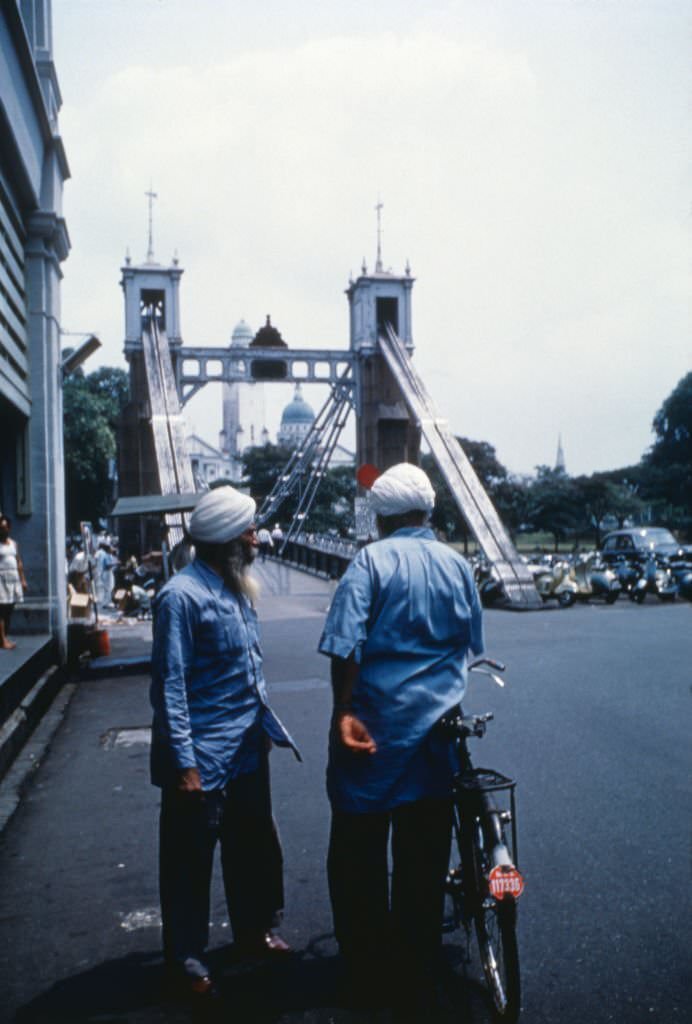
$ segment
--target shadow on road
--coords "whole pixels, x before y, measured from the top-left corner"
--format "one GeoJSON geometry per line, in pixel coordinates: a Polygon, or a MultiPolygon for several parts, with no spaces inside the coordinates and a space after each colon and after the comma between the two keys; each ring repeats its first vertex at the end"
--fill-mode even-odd
{"type": "MultiPolygon", "coordinates": [[[[191,1024],[198,1021],[236,1021],[240,1024],[302,1024],[392,1024],[400,1018],[386,1010],[346,1009],[343,1004],[338,959],[335,955],[321,955],[312,947],[281,965],[235,960],[232,944],[213,951],[209,956],[210,966],[218,983],[219,999],[207,1007],[188,1006],[171,1000],[166,993],[163,967],[159,951],[135,953],[105,962],[57,983],[50,989],[20,1009],[14,1019],[17,1024],[191,1024]]],[[[450,972],[444,983],[446,1010],[440,1008],[425,1019],[436,1024],[486,1024],[491,1018],[481,986],[450,972]]]]}

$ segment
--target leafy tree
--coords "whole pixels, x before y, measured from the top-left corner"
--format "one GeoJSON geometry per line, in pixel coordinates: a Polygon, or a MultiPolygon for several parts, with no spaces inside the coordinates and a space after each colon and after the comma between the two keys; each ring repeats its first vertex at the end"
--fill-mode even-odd
{"type": "MultiPolygon", "coordinates": [[[[510,475],[505,467],[499,460],[494,446],[487,442],[458,437],[457,439],[489,496],[495,505],[501,518],[510,529],[515,529],[525,518],[526,501],[524,483],[510,475]]],[[[466,544],[469,538],[469,532],[464,519],[443,478],[432,455],[424,454],[421,459],[422,467],[429,476],[436,492],[436,505],[431,519],[433,527],[444,532],[449,539],[462,538],[466,544]]]]}
{"type": "MultiPolygon", "coordinates": [[[[324,532],[333,528],[344,533],[353,526],[355,488],[355,474],[352,466],[329,468],[319,485],[311,510],[305,522],[305,528],[315,532],[324,532]]],[[[283,472],[292,453],[291,449],[271,444],[250,448],[243,457],[245,480],[259,508],[283,472]]],[[[300,490],[307,486],[307,474],[299,489],[289,496],[277,511],[276,518],[285,522],[291,520],[297,509],[300,490]]]]}
{"type": "Polygon", "coordinates": [[[653,429],[657,437],[651,450],[645,461],[652,465],[664,466],[692,464],[692,371],[682,378],[656,414],[653,421],[653,429]]]}
{"type": "Polygon", "coordinates": [[[681,379],[673,391],[664,402],[654,418],[653,427],[656,439],[651,449],[643,458],[641,469],[641,488],[644,496],[654,501],[658,499],[683,511],[683,518],[689,520],[692,507],[692,371],[681,379]]]}
{"type": "Polygon", "coordinates": [[[570,477],[563,470],[555,469],[545,466],[537,466],[535,479],[531,482],[528,492],[528,517],[535,528],[552,534],[556,552],[560,541],[575,535],[579,525],[579,512],[578,491],[570,477]]]}
{"type": "Polygon", "coordinates": [[[339,466],[328,469],[318,488],[313,505],[306,522],[306,528],[315,532],[324,532],[335,530],[345,537],[354,526],[354,502],[356,491],[356,482],[354,466],[339,466]]]}
{"type": "Polygon", "coordinates": [[[587,532],[594,531],[596,546],[600,544],[600,524],[607,515],[615,517],[620,527],[624,525],[625,519],[641,511],[643,503],[631,486],[624,481],[619,482],[610,478],[609,474],[597,473],[590,476],[582,476],[574,479],[573,484],[580,514],[580,530],[587,532]]]}
{"type": "Polygon", "coordinates": [[[251,495],[256,501],[259,507],[272,490],[280,475],[283,471],[291,455],[291,449],[269,443],[265,445],[249,448],[243,455],[244,482],[249,488],[251,495]]]}
{"type": "Polygon", "coordinates": [[[112,486],[109,476],[109,461],[115,458],[117,419],[128,398],[128,377],[126,372],[118,368],[103,367],[86,376],[80,367],[66,378],[63,388],[64,441],[66,490],[66,510],[68,529],[76,529],[80,520],[97,521],[109,512],[112,504],[112,486]]]}

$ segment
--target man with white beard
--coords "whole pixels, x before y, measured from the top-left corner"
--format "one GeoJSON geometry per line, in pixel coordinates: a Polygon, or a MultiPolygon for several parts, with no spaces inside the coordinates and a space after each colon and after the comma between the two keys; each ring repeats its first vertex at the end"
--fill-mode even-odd
{"type": "Polygon", "coordinates": [[[152,782],[162,789],[160,829],[160,886],[164,956],[171,978],[180,993],[197,999],[210,997],[215,991],[204,956],[208,940],[210,887],[215,844],[220,841],[224,886],[236,948],[244,955],[278,957],[291,953],[288,945],[273,931],[283,911],[283,872],[281,848],[271,810],[268,753],[272,743],[296,749],[290,736],[269,706],[263,673],[257,617],[254,607],[256,583],[247,573],[257,550],[254,500],[227,485],[203,494],[190,518],[190,533],[197,557],[163,587],[155,602],[151,697],[154,713],[152,733],[152,782]]]}

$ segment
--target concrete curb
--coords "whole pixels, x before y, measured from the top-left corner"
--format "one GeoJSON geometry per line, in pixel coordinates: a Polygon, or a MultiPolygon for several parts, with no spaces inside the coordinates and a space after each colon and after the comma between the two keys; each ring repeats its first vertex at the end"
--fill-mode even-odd
{"type": "Polygon", "coordinates": [[[40,678],[20,706],[0,730],[0,750],[14,750],[22,746],[9,769],[0,782],[0,834],[5,829],[19,804],[24,787],[41,762],[77,688],[77,684],[67,684],[60,686],[61,675],[57,667],[50,670],[40,678]],[[36,715],[42,716],[34,729],[36,715]]]}
{"type": "Polygon", "coordinates": [[[2,723],[0,730],[0,777],[4,776],[45,713],[64,681],[64,676],[57,665],[51,665],[37,680],[25,694],[12,712],[2,723]]]}

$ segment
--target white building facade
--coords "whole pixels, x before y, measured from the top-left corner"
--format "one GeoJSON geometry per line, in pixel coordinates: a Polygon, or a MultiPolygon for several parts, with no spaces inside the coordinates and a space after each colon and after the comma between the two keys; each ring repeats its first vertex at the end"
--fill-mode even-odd
{"type": "Polygon", "coordinates": [[[32,616],[19,619],[13,629],[50,634],[64,651],[65,633],[65,503],[64,496],[60,308],[61,262],[68,256],[70,242],[62,212],[62,190],[69,171],[58,125],[61,97],[52,55],[52,13],[50,0],[23,0],[0,5],[0,437],[0,510],[13,520],[12,534],[19,544],[30,588],[32,616]]]}
{"type": "MultiPolygon", "coordinates": [[[[222,427],[219,439],[219,448],[232,467],[232,479],[238,481],[242,476],[242,455],[249,448],[268,443],[269,438],[266,422],[265,388],[261,382],[241,383],[224,383],[222,394],[222,427]]],[[[232,332],[230,347],[247,347],[252,343],[254,336],[253,329],[242,318],[232,332]]]]}
{"type": "Polygon", "coordinates": [[[238,479],[231,474],[234,472],[234,465],[228,457],[220,450],[214,447],[196,434],[187,436],[185,443],[185,449],[190,461],[196,488],[202,490],[221,479],[238,479]]]}

